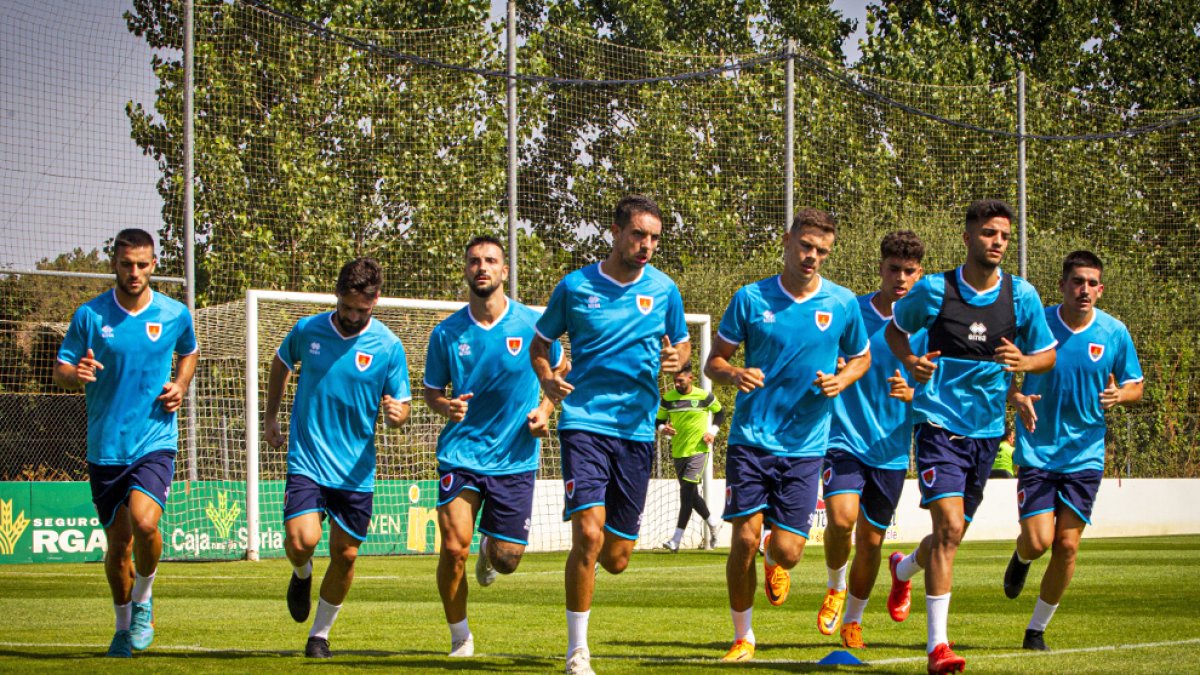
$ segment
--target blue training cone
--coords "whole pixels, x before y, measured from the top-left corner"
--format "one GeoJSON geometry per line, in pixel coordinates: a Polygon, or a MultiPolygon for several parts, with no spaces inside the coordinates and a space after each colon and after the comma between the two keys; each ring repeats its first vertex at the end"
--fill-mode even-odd
{"type": "Polygon", "coordinates": [[[836,650],[831,652],[817,663],[820,665],[861,665],[864,663],[848,651],[842,650],[836,650]]]}

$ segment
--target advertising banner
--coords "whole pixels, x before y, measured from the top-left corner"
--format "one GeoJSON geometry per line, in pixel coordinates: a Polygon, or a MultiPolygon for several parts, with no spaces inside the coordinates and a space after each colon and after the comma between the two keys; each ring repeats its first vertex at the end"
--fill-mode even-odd
{"type": "MultiPolygon", "coordinates": [[[[107,544],[102,524],[94,509],[88,482],[0,482],[0,564],[43,562],[82,562],[103,560],[107,544]]],[[[249,537],[245,509],[245,486],[241,481],[174,482],[160,526],[163,538],[163,559],[197,559],[230,560],[244,558],[249,537]]],[[[431,481],[377,481],[371,530],[359,553],[367,555],[436,553],[440,544],[436,516],[437,482],[431,481]]],[[[282,520],[284,481],[264,481],[260,486],[260,506],[259,557],[283,557],[284,526],[282,520]]],[[[327,533],[318,547],[317,555],[327,555],[327,533]]]]}

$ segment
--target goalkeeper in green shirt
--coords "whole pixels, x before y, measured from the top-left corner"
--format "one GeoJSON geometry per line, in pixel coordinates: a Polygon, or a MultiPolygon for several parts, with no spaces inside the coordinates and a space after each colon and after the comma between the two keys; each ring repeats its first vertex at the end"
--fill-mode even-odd
{"type": "Polygon", "coordinates": [[[680,510],[674,537],[663,542],[662,547],[677,553],[693,510],[708,524],[708,533],[704,540],[703,548],[715,548],[722,521],[718,515],[712,514],[699,492],[699,486],[710,452],[712,444],[725,416],[720,403],[711,393],[692,385],[695,379],[689,362],[674,376],[674,389],[669,390],[662,396],[656,419],[657,427],[670,438],[671,452],[680,488],[680,510]]]}

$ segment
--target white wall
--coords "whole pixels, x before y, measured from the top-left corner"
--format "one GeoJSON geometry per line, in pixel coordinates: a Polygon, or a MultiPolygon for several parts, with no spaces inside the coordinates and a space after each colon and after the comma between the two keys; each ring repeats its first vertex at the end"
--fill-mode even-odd
{"type": "MultiPolygon", "coordinates": [[[[1105,479],[1098,494],[1090,525],[1085,532],[1085,537],[1120,537],[1200,533],[1200,510],[1195,497],[1200,494],[1200,479],[1105,479]]],[[[989,482],[983,502],[967,534],[967,540],[1013,540],[1019,531],[1016,497],[1016,480],[995,479],[989,482]]],[[[538,481],[529,550],[563,550],[570,538],[569,524],[562,522],[563,488],[560,480],[538,481]]],[[[677,502],[677,489],[675,480],[653,480],[647,502],[649,506],[638,544],[638,548],[655,548],[673,532],[677,502]]],[[[888,532],[888,541],[917,542],[930,531],[929,514],[919,506],[919,490],[915,479],[906,482],[894,525],[888,532]]],[[[724,480],[715,480],[710,487],[710,509],[717,513],[723,510],[724,480]]],[[[824,523],[824,513],[820,510],[811,533],[812,542],[820,541],[824,523]]],[[[694,516],[686,543],[698,541],[699,529],[694,516]]],[[[723,528],[720,546],[728,546],[728,528],[723,528]]]]}

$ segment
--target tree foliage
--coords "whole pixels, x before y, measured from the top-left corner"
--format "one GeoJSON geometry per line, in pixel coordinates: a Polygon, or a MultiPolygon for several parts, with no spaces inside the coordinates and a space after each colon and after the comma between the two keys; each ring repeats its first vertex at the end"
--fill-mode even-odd
{"type": "MultiPolygon", "coordinates": [[[[952,266],[962,257],[957,235],[964,206],[977,196],[1018,197],[1016,73],[1028,74],[1026,129],[1033,134],[1083,136],[1142,126],[1176,115],[1152,110],[1200,106],[1200,10],[1193,1],[886,0],[870,4],[862,57],[852,72],[842,69],[841,47],[855,27],[827,3],[810,0],[520,0],[520,73],[594,80],[669,78],[638,86],[520,82],[519,253],[522,299],[541,303],[564,272],[606,253],[610,208],[623,193],[651,194],[664,206],[667,232],[657,262],[679,279],[689,310],[718,315],[737,286],[777,270],[784,205],[785,61],[778,59],[696,81],[668,77],[775,54],[796,40],[795,205],[826,208],[839,216],[841,232],[830,275],[860,293],[874,288],[878,237],[901,226],[917,230],[929,243],[928,269],[952,266]]],[[[459,245],[473,233],[502,230],[506,209],[504,81],[406,61],[401,54],[502,71],[500,31],[478,27],[488,8],[482,1],[280,0],[272,7],[373,46],[369,50],[237,2],[208,6],[196,13],[197,265],[201,304],[237,299],[249,286],[328,291],[340,264],[353,255],[379,256],[391,276],[385,293],[450,298],[461,293],[459,245]]],[[[1166,438],[1174,472],[1185,471],[1188,440],[1200,435],[1200,367],[1186,339],[1200,324],[1195,308],[1178,298],[1195,296],[1200,235],[1200,138],[1192,125],[1128,138],[1028,140],[1030,273],[1052,302],[1057,261],[1072,247],[1091,247],[1111,262],[1108,308],[1128,320],[1139,343],[1148,345],[1148,407],[1119,416],[1134,448],[1166,438]],[[1133,321],[1149,298],[1157,309],[1152,322],[1133,321]]],[[[129,107],[133,138],[163,167],[163,258],[169,271],[181,266],[182,71],[178,60],[161,53],[152,64],[161,81],[155,108],[129,107]]],[[[178,49],[182,36],[177,2],[135,0],[128,27],[157,49],[178,49]]]]}

